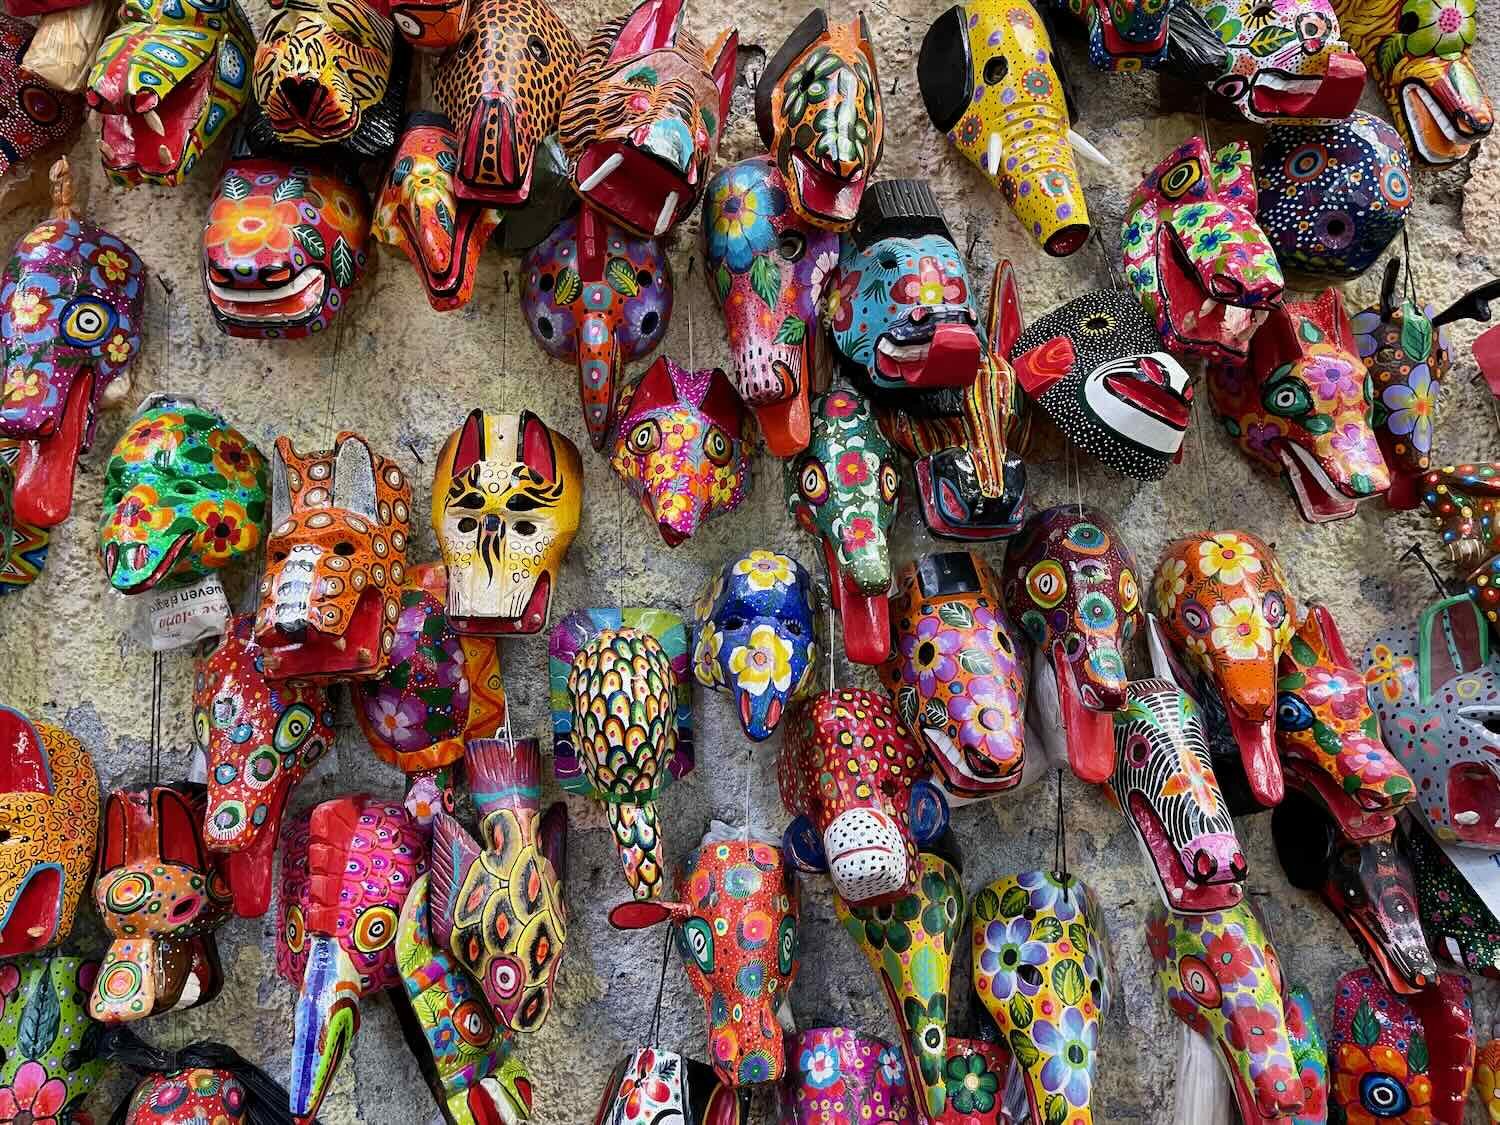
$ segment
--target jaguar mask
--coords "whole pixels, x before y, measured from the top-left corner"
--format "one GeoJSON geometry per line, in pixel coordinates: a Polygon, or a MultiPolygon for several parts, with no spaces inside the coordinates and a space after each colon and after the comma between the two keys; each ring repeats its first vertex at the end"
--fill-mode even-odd
{"type": "Polygon", "coordinates": [[[783,175],[768,155],[732,164],[711,178],[704,196],[702,219],[706,270],[711,290],[723,314],[734,362],[736,390],[756,418],[768,448],[775,457],[791,457],[806,447],[810,437],[808,398],[820,352],[819,310],[825,291],[833,282],[839,256],[839,235],[809,223],[796,212],[783,175]]]}
{"type": "Polygon", "coordinates": [[[83,1121],[83,1104],[103,1076],[106,1065],[97,1052],[102,1029],[88,1014],[88,1002],[99,967],[98,959],[49,954],[23,956],[0,963],[0,1068],[0,1119],[19,1123],[28,1113],[35,1123],[83,1121]]]}
{"type": "Polygon", "coordinates": [[[56,725],[34,722],[18,711],[0,705],[0,744],[6,748],[0,783],[0,959],[47,951],[63,942],[71,933],[78,903],[90,878],[100,811],[98,780],[91,757],[77,738],[56,725]]]}
{"type": "Polygon", "coordinates": [[[1285,286],[1273,246],[1256,221],[1256,191],[1251,151],[1246,141],[1231,142],[1212,154],[1202,137],[1193,137],[1163,160],[1132,195],[1121,234],[1126,278],[1171,352],[1181,358],[1199,355],[1231,362],[1247,358],[1251,336],[1285,286]]]}
{"type": "Polygon", "coordinates": [[[553,358],[576,360],[579,372],[579,394],[591,445],[602,452],[615,420],[615,385],[626,364],[650,353],[665,336],[674,298],[669,260],[654,240],[634,237],[585,206],[577,215],[563,220],[547,238],[523,257],[522,309],[535,340],[553,358]]]}
{"type": "Polygon", "coordinates": [[[691,771],[694,761],[689,639],[683,619],[671,612],[649,608],[575,610],[554,626],[549,641],[549,675],[555,774],[563,790],[602,800],[626,879],[635,899],[654,899],[662,896],[664,846],[660,833],[659,796],[672,781],[691,771]]]}
{"type": "Polygon", "coordinates": [[[755,92],[755,116],[760,139],[771,155],[793,212],[800,221],[825,230],[842,231],[853,225],[866,187],[883,150],[884,113],[871,36],[863,11],[847,25],[831,25],[826,10],[817,7],[804,18],[763,70],[755,92]]]}
{"type": "Polygon", "coordinates": [[[447,570],[447,616],[453,627],[463,634],[535,634],[545,629],[562,564],[577,531],[582,509],[583,473],[579,452],[571,441],[530,412],[497,415],[476,407],[442,446],[434,472],[431,521],[447,570]]]}
{"type": "Polygon", "coordinates": [[[269,676],[274,679],[333,680],[380,676],[390,661],[405,574],[412,485],[393,461],[376,455],[362,436],[343,430],[331,450],[299,455],[287,436],[276,439],[271,468],[271,514],[266,573],[260,583],[255,635],[264,652],[269,676]]]}
{"type": "Polygon", "coordinates": [[[580,59],[580,49],[569,30],[546,0],[474,0],[467,6],[462,37],[440,62],[434,79],[434,95],[457,135],[458,147],[455,189],[460,198],[512,208],[526,202],[532,189],[532,173],[537,145],[557,128],[559,113],[580,59]]]}
{"type": "Polygon", "coordinates": [[[811,1027],[789,1036],[786,1041],[787,1073],[780,1088],[778,1100],[779,1120],[786,1125],[855,1125],[869,1121],[881,1125],[917,1125],[916,1111],[900,1050],[878,1038],[845,1027],[811,1027]]]}
{"type": "Polygon", "coordinates": [[[111,181],[124,187],[143,182],[171,186],[181,183],[228,128],[250,96],[250,62],[257,40],[237,0],[201,0],[188,5],[165,0],[125,0],[120,25],[103,40],[88,77],[87,104],[101,115],[100,150],[104,168],[111,181]]]}
{"type": "Polygon", "coordinates": [[[607,1083],[593,1125],[645,1125],[652,1122],[681,1122],[685,1125],[749,1125],[750,1089],[735,1089],[721,1085],[713,1068],[696,1060],[655,1047],[638,1048],[616,1065],[607,1083]]]}
{"type": "Polygon", "coordinates": [[[1394,841],[1411,866],[1422,929],[1435,953],[1464,972],[1500,980],[1500,920],[1486,899],[1492,896],[1493,885],[1488,881],[1489,854],[1484,852],[1460,852],[1438,844],[1420,823],[1404,818],[1398,827],[1394,841]],[[1478,868],[1468,860],[1471,856],[1479,860],[1478,868]]]}
{"type": "Polygon", "coordinates": [[[11,199],[5,189],[25,183],[27,188],[16,187],[16,202],[31,202],[31,185],[43,180],[51,161],[47,158],[61,149],[80,127],[85,112],[82,96],[58,91],[21,63],[36,30],[31,24],[0,11],[0,209],[7,210],[11,199]]]}
{"type": "Polygon", "coordinates": [[[790,702],[804,694],[811,684],[819,653],[815,630],[812,578],[799,562],[778,552],[756,549],[727,562],[697,600],[693,613],[695,678],[702,686],[730,694],[743,731],[755,742],[763,742],[776,732],[790,702]]]}
{"type": "Polygon", "coordinates": [[[1095,783],[1107,782],[1114,769],[1113,715],[1127,707],[1125,654],[1143,620],[1135,558],[1112,519],[1101,510],[1069,503],[1036,513],[1007,550],[1002,576],[1006,610],[1031,641],[1031,705],[1039,721],[1035,726],[1053,761],[1067,761],[1078,778],[1095,783]]]}
{"type": "Polygon", "coordinates": [[[936,780],[955,804],[994,796],[1020,784],[1023,761],[1026,683],[1021,660],[1001,598],[1000,583],[983,558],[969,550],[925,555],[900,568],[892,603],[894,640],[892,653],[879,672],[907,728],[923,740],[936,780]]]}
{"type": "Polygon", "coordinates": [[[601,25],[586,46],[561,109],[557,135],[573,167],[573,185],[586,204],[638,236],[662,237],[695,208],[702,193],[729,109],[738,53],[738,32],[728,29],[707,47],[683,28],[684,0],[644,0],[632,12],[601,25]]]}
{"type": "Polygon", "coordinates": [[[232,909],[232,894],[216,858],[207,852],[202,831],[205,807],[202,786],[182,785],[113,790],[106,803],[94,884],[94,900],[111,939],[91,995],[90,1014],[103,1023],[124,1023],[209,1002],[218,996],[223,983],[214,931],[225,922],[232,909]]]}

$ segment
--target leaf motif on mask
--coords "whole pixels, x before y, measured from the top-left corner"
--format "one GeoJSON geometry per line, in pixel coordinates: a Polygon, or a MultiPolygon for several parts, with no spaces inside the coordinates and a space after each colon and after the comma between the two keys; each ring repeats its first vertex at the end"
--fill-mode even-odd
{"type": "Polygon", "coordinates": [[[60,1022],[60,1000],[52,984],[50,970],[40,974],[22,1011],[17,1030],[17,1051],[26,1059],[39,1059],[46,1055],[57,1038],[60,1022]]]}
{"type": "Polygon", "coordinates": [[[1013,885],[1006,890],[1000,902],[1000,913],[1002,917],[1012,918],[1021,915],[1029,906],[1029,897],[1026,889],[1017,885],[1013,885]]]}
{"type": "Polygon", "coordinates": [[[322,260],[326,253],[326,244],[321,234],[315,226],[308,224],[299,224],[293,227],[292,233],[307,254],[313,259],[322,260]]]}
{"type": "Polygon", "coordinates": [[[436,219],[442,229],[448,236],[452,237],[455,230],[455,220],[452,212],[445,202],[439,200],[436,205],[435,210],[436,219]]]}
{"type": "Polygon", "coordinates": [[[1401,342],[1403,350],[1414,359],[1425,362],[1430,354],[1432,343],[1432,325],[1426,316],[1404,316],[1401,334],[1401,342]]]}
{"type": "Polygon", "coordinates": [[[732,285],[732,278],[725,265],[721,262],[714,272],[713,279],[718,299],[721,304],[727,299],[732,285]]]}
{"type": "Polygon", "coordinates": [[[991,674],[994,670],[994,665],[990,655],[979,649],[965,649],[958,654],[958,661],[963,670],[973,675],[982,676],[991,674]]]}
{"type": "Polygon", "coordinates": [[[1009,1036],[1009,1040],[1013,1055],[1023,1068],[1030,1069],[1036,1065],[1040,1058],[1040,1054],[1030,1036],[1019,1030],[1012,1030],[1009,1036]]]}
{"type": "Polygon", "coordinates": [[[1430,1064],[1429,1051],[1424,1037],[1420,1035],[1414,1035],[1411,1040],[1408,1052],[1408,1062],[1413,1073],[1427,1073],[1430,1064]]]}
{"type": "Polygon", "coordinates": [[[284,202],[302,198],[306,190],[306,184],[301,178],[291,177],[280,182],[274,190],[272,197],[274,202],[284,202]]]}
{"type": "Polygon", "coordinates": [[[553,289],[552,298],[554,304],[560,307],[564,307],[574,302],[581,292],[582,286],[581,279],[578,273],[573,268],[565,268],[559,272],[553,289]]]}
{"type": "Polygon", "coordinates": [[[938,607],[938,617],[945,624],[961,629],[967,629],[973,626],[974,619],[971,609],[965,603],[957,601],[949,601],[938,607]]]}
{"type": "Polygon", "coordinates": [[[456,174],[458,167],[458,161],[456,153],[452,150],[446,148],[436,154],[435,160],[439,167],[450,175],[456,174]]]}
{"type": "Polygon", "coordinates": [[[1023,994],[1017,992],[1011,999],[1008,1006],[1011,1022],[1017,1028],[1024,1028],[1030,1025],[1034,1018],[1034,1012],[1031,1004],[1023,994]]]}
{"type": "Polygon", "coordinates": [[[1067,1118],[1070,1108],[1067,1101],[1061,1093],[1053,1093],[1046,1096],[1043,1112],[1044,1118],[1043,1125],[1063,1125],[1067,1118]]]}
{"type": "Polygon", "coordinates": [[[1048,916],[1037,920],[1034,925],[1032,935],[1034,939],[1048,944],[1056,944],[1061,940],[1063,933],[1063,923],[1054,916],[1048,916]]]}
{"type": "Polygon", "coordinates": [[[794,315],[788,315],[781,323],[776,338],[777,343],[792,345],[800,345],[806,337],[807,326],[805,321],[794,315]]]}
{"type": "Polygon", "coordinates": [[[1353,1019],[1351,1028],[1355,1042],[1360,1046],[1366,1048],[1372,1046],[1378,1041],[1380,1034],[1380,1025],[1367,999],[1362,999],[1353,1019]]]}
{"type": "Polygon", "coordinates": [[[1051,974],[1053,987],[1062,1003],[1069,1006],[1073,1006],[1079,1003],[1086,992],[1087,988],[1082,969],[1078,962],[1073,960],[1063,960],[1056,963],[1051,974]]]}
{"type": "Polygon", "coordinates": [[[251,186],[247,180],[237,175],[229,175],[224,180],[221,187],[221,191],[224,197],[236,201],[244,200],[250,194],[251,186]]]}
{"type": "Polygon", "coordinates": [[[612,289],[623,296],[629,298],[637,296],[641,290],[636,271],[629,261],[623,258],[616,257],[609,260],[605,270],[605,278],[612,289]]]}
{"type": "Polygon", "coordinates": [[[780,296],[781,282],[779,273],[768,257],[755,257],[751,265],[750,274],[751,285],[753,290],[769,308],[774,308],[780,296]]]}
{"type": "Polygon", "coordinates": [[[1263,58],[1272,54],[1298,37],[1296,31],[1286,26],[1271,25],[1262,29],[1251,37],[1246,45],[1255,58],[1263,58]]]}
{"type": "Polygon", "coordinates": [[[340,288],[346,288],[353,284],[355,277],[355,266],[353,254],[344,238],[340,236],[336,240],[333,247],[331,261],[332,270],[335,282],[340,288]]]}

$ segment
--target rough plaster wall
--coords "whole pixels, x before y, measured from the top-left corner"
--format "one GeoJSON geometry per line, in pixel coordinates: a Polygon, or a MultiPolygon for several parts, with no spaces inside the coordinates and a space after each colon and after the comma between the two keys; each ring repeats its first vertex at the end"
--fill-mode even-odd
{"type": "MultiPolygon", "coordinates": [[[[146,340],[128,407],[105,415],[79,474],[73,518],[55,533],[46,571],[34,588],[0,602],[0,698],[78,734],[94,754],[105,787],[144,779],[151,658],[126,637],[135,608],[108,590],[93,553],[104,463],[134,404],[153,390],[190,391],[219,406],[266,450],[284,432],[302,449],[325,446],[337,428],[358,428],[417,481],[416,513],[425,512],[434,452],[470,408],[537,411],[587,451],[571,365],[550,360],[532,343],[520,313],[516,259],[486,254],[474,302],[455,314],[432,313],[406,260],[386,247],[329,336],[293,343],[233,341],[214,329],[200,291],[197,248],[218,159],[178,190],[109,188],[100,174],[88,131],[73,156],[92,216],[140,250],[154,278],[146,340]]],[[[1274,543],[1298,597],[1330,604],[1355,654],[1379,627],[1410,620],[1434,594],[1423,573],[1397,558],[1411,540],[1436,541],[1420,515],[1394,516],[1373,503],[1345,522],[1315,528],[1300,521],[1285,486],[1253,469],[1210,418],[1202,395],[1183,463],[1159,485],[1141,485],[1076,462],[1033,465],[1028,487],[1036,507],[1082,498],[1114,513],[1148,573],[1168,539],[1191,528],[1242,526],[1274,543]]],[[[572,797],[568,903],[573,921],[557,1004],[544,1029],[521,1044],[538,1087],[537,1119],[544,1125],[588,1123],[609,1067],[647,1032],[661,936],[611,932],[604,913],[626,893],[599,806],[572,797]]],[[[1178,1029],[1150,978],[1142,918],[1155,893],[1131,835],[1099,794],[1070,779],[1065,784],[1071,864],[1101,895],[1116,959],[1119,1001],[1105,1025],[1095,1118],[1116,1125],[1169,1120],[1178,1029]]],[[[561,579],[558,606],[655,603],[686,611],[700,585],[726,557],[752,547],[777,547],[822,570],[813,544],[784,513],[779,465],[764,453],[755,458],[753,490],[742,508],[668,552],[600,457],[586,453],[586,517],[561,579]]],[[[928,176],[962,245],[974,238],[971,275],[986,280],[997,257],[1018,263],[1024,307],[1033,317],[1109,279],[1099,245],[1061,261],[1044,258],[983,179],[928,124],[915,85],[915,50],[938,5],[901,0],[869,10],[886,97],[887,143],[880,176],[928,176]]],[[[1132,188],[1168,149],[1201,127],[1194,93],[1089,71],[1076,43],[1063,46],[1080,97],[1081,129],[1114,161],[1108,169],[1082,165],[1092,214],[1111,262],[1117,263],[1120,219],[1132,188]],[[1163,104],[1192,110],[1163,117],[1163,104]]],[[[1500,268],[1500,144],[1490,143],[1471,169],[1418,170],[1410,231],[1423,297],[1441,307],[1500,268]]],[[[274,975],[274,920],[234,920],[219,934],[228,983],[217,1001],[139,1029],[167,1046],[206,1036],[223,1040],[283,1077],[290,1059],[292,990],[274,975]]],[[[678,863],[715,816],[778,831],[785,820],[775,788],[773,743],[751,750],[723,696],[698,693],[699,769],[664,798],[668,853],[678,863]]],[[[1251,862],[1250,886],[1266,914],[1289,977],[1311,987],[1326,1028],[1335,979],[1361,960],[1350,939],[1316,898],[1287,886],[1261,816],[1238,825],[1251,862]]],[[[801,1023],[836,1021],[892,1036],[886,1004],[867,965],[835,922],[827,882],[813,881],[804,894],[801,973],[791,1000],[801,1023]]],[[[386,1001],[365,1003],[362,1029],[323,1112],[325,1122],[418,1122],[436,1112],[386,1001]]],[[[955,814],[971,894],[1000,874],[1052,862],[1052,803],[1031,797],[967,807],[955,814]]],[[[696,218],[680,226],[670,250],[679,288],[666,350],[696,366],[730,363],[720,319],[703,281],[696,218]]],[[[1491,456],[1497,418],[1469,357],[1474,325],[1459,325],[1436,447],[1444,460],[1491,456]]],[[[298,809],[347,791],[401,792],[401,777],[367,749],[344,703],[337,751],[293,795],[298,809]]],[[[503,654],[516,731],[546,732],[545,638],[506,640],[503,654]]],[[[182,776],[190,763],[190,657],[181,651],[165,658],[164,776],[182,776]]],[[[706,1059],[703,1011],[680,971],[668,977],[661,1042],[706,1059]]],[[[736,6],[742,41],[773,53],[807,7],[756,0],[736,6]]],[[[748,89],[738,90],[721,162],[758,153],[748,89]]],[[[1500,93],[1500,12],[1483,2],[1478,66],[1489,90],[1500,93]]],[[[938,548],[908,501],[895,528],[895,560],[938,548]]],[[[558,10],[581,38],[626,1],[562,0],[558,10]]],[[[0,245],[8,246],[41,217],[37,207],[0,219],[0,245]]],[[[724,14],[701,0],[687,14],[693,32],[713,34],[724,14]]],[[[1476,984],[1476,1024],[1487,1039],[1496,990],[1476,984]]],[[[1381,269],[1348,288],[1351,309],[1375,300],[1381,269]]],[[[966,956],[956,970],[957,1030],[966,1029],[966,956]]],[[[99,926],[88,910],[74,944],[99,949],[99,926]]],[[[437,554],[424,518],[413,543],[415,560],[437,554]]],[[[875,685],[872,675],[839,662],[838,682],[875,685]]],[[[102,1113],[127,1087],[115,1077],[95,1102],[102,1113]]],[[[242,609],[253,574],[237,572],[229,584],[242,609]]],[[[1214,141],[1257,132],[1213,120],[1214,141]]],[[[830,14],[848,20],[855,4],[838,0],[830,14]]],[[[763,1094],[756,1122],[773,1120],[763,1094]]],[[[1002,547],[979,547],[998,567],[1002,547]]],[[[1371,86],[1365,108],[1383,112],[1371,86]]]]}

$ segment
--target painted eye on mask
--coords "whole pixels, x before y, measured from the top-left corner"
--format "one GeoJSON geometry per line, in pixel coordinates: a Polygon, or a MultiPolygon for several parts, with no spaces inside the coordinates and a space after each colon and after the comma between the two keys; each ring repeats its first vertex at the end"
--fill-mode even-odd
{"type": "Polygon", "coordinates": [[[1284,597],[1277,591],[1268,591],[1263,597],[1263,612],[1266,619],[1273,631],[1278,628],[1284,622],[1286,615],[1286,607],[1284,597]]]}
{"type": "Polygon", "coordinates": [[[802,259],[806,251],[806,238],[802,233],[790,230],[782,233],[778,241],[778,254],[784,260],[794,263],[802,259]]]}
{"type": "Polygon", "coordinates": [[[210,743],[210,724],[207,712],[200,708],[195,710],[194,717],[194,733],[196,742],[199,748],[207,753],[210,743]]]}
{"type": "Polygon", "coordinates": [[[1067,582],[1061,565],[1054,560],[1043,560],[1035,565],[1028,574],[1026,581],[1028,592],[1035,603],[1045,609],[1051,609],[1062,601],[1067,592],[1067,582]]]}
{"type": "Polygon", "coordinates": [[[1187,194],[1201,179],[1202,169],[1198,160],[1180,162],[1162,176],[1159,182],[1159,188],[1162,195],[1169,200],[1175,200],[1187,194]]]}
{"type": "Polygon", "coordinates": [[[657,450],[661,443],[661,436],[658,424],[653,419],[637,424],[631,431],[627,438],[627,447],[632,454],[639,455],[646,455],[657,450]]]}
{"type": "Polygon", "coordinates": [[[304,704],[292,704],[283,714],[279,720],[273,736],[273,741],[277,750],[284,753],[296,750],[305,741],[313,727],[315,717],[312,710],[304,704]]]}
{"type": "Polygon", "coordinates": [[[460,1037],[467,1043],[476,1047],[483,1047],[489,1044],[494,1035],[494,1024],[484,1012],[484,1006],[475,1000],[469,1000],[459,1005],[451,1019],[460,1037]]]}
{"type": "Polygon", "coordinates": [[[353,940],[356,948],[362,953],[375,953],[385,948],[394,939],[397,919],[396,913],[390,906],[376,906],[366,911],[356,920],[353,931],[353,940]]]}
{"type": "Polygon", "coordinates": [[[115,312],[109,305],[97,299],[89,297],[78,297],[65,307],[60,322],[60,331],[66,343],[76,347],[90,348],[96,345],[108,335],[115,325],[115,312]]]}
{"type": "Polygon", "coordinates": [[[1179,965],[1179,976],[1182,986],[1200,1006],[1213,1009],[1219,1007],[1222,995],[1220,986],[1209,965],[1200,958],[1189,956],[1183,958],[1179,965]]]}
{"type": "Polygon", "coordinates": [[[1003,82],[1008,74],[1008,62],[1004,55],[997,55],[991,57],[985,64],[982,73],[985,86],[994,86],[1003,82]]]}
{"type": "Polygon", "coordinates": [[[1193,602],[1185,605],[1182,610],[1182,618],[1187,627],[1196,635],[1202,636],[1208,634],[1211,628],[1208,613],[1197,603],[1193,602]]]}
{"type": "Polygon", "coordinates": [[[1301,697],[1289,692],[1279,694],[1276,715],[1276,725],[1278,730],[1292,732],[1310,729],[1315,720],[1311,709],[1301,697]]]}
{"type": "Polygon", "coordinates": [[[692,918],[683,923],[683,940],[690,955],[703,972],[710,973],[714,967],[714,938],[708,923],[702,919],[692,918]]]}
{"type": "Polygon", "coordinates": [[[246,760],[244,775],[246,783],[253,789],[263,789],[274,781],[279,771],[279,756],[269,746],[262,746],[252,753],[246,760]]]}
{"type": "Polygon", "coordinates": [[[809,459],[799,474],[798,483],[799,493],[803,499],[812,504],[821,505],[827,500],[829,492],[828,478],[821,462],[809,459]]]}
{"type": "Polygon", "coordinates": [[[537,35],[531,35],[527,43],[527,52],[531,59],[539,65],[545,66],[549,64],[551,55],[543,39],[537,35]]]}
{"type": "Polygon", "coordinates": [[[732,453],[732,444],[724,430],[717,426],[711,426],[708,430],[704,440],[704,453],[711,463],[721,467],[729,464],[732,453]]]}
{"type": "Polygon", "coordinates": [[[1311,412],[1312,402],[1307,387],[1300,380],[1288,377],[1268,383],[1263,392],[1262,398],[1263,404],[1268,411],[1282,417],[1296,418],[1311,412]]]}
{"type": "Polygon", "coordinates": [[[880,490],[882,499],[885,503],[889,504],[895,501],[899,485],[899,478],[895,467],[887,461],[881,467],[879,477],[880,490]]]}

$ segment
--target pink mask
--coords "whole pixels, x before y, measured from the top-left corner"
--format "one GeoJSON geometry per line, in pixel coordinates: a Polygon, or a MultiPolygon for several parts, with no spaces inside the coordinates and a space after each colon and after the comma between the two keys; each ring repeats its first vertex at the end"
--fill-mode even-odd
{"type": "Polygon", "coordinates": [[[787,1125],[919,1125],[901,1050],[879,1039],[845,1027],[807,1028],[786,1038],[788,1069],[779,1094],[779,1122],[787,1125]]]}

